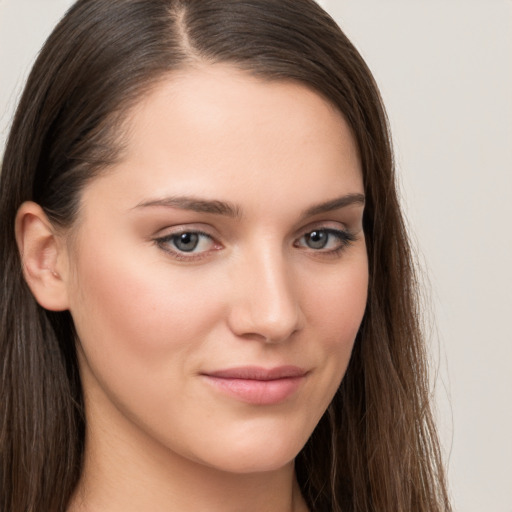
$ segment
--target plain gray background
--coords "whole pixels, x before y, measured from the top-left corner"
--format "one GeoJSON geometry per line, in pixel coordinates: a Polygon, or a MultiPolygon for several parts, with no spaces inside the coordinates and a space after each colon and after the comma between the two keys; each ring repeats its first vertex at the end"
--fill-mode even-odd
{"type": "MultiPolygon", "coordinates": [[[[456,512],[512,512],[512,98],[512,1],[504,0],[327,0],[319,2],[331,13],[364,56],[375,75],[387,107],[394,136],[405,209],[424,270],[425,282],[432,308],[435,325],[431,329],[432,369],[438,374],[436,390],[439,426],[449,469],[450,485],[456,512]]],[[[71,0],[0,0],[0,155],[11,118],[29,68],[42,43],[71,0]]]]}

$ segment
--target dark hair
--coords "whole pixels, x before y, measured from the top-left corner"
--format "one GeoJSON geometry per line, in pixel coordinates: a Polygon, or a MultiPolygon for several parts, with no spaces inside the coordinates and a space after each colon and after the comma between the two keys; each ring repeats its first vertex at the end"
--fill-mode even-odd
{"type": "Polygon", "coordinates": [[[398,203],[388,125],[376,84],[362,58],[333,20],[312,0],[79,0],[68,12],[46,42],[34,66],[19,105],[7,143],[0,180],[1,293],[0,360],[0,509],[11,512],[64,511],[80,476],[83,458],[85,423],[82,394],[74,343],[75,335],[70,313],[46,311],[36,303],[24,280],[14,234],[14,221],[18,207],[27,199],[39,203],[55,226],[71,226],[79,211],[80,193],[86,183],[115,162],[123,148],[122,125],[128,111],[146,91],[174,70],[185,69],[200,63],[229,63],[265,80],[295,80],[315,90],[339,109],[351,127],[360,152],[366,197],[364,220],[370,275],[368,302],[348,370],[332,403],[296,460],[296,471],[303,494],[312,511],[355,512],[437,512],[450,510],[435,428],[432,420],[424,344],[420,333],[417,290],[410,247],[398,203]]]}

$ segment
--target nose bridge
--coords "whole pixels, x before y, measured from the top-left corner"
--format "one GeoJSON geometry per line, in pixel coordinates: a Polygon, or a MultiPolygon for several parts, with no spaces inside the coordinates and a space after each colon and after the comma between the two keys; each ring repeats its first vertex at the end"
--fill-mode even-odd
{"type": "Polygon", "coordinates": [[[244,257],[237,273],[235,286],[238,292],[232,310],[232,324],[238,335],[257,335],[269,342],[278,342],[286,339],[299,328],[300,318],[300,308],[299,299],[295,290],[291,268],[280,245],[267,241],[267,243],[260,243],[257,248],[248,251],[244,257]]]}

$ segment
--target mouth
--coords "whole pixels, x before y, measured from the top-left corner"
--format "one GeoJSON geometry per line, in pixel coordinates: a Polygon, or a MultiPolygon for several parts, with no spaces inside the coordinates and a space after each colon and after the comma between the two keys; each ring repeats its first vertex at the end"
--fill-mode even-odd
{"type": "Polygon", "coordinates": [[[308,374],[307,370],[294,366],[280,366],[269,369],[253,366],[247,366],[224,369],[201,374],[215,390],[245,403],[256,405],[274,405],[285,401],[290,398],[296,393],[308,374]]]}

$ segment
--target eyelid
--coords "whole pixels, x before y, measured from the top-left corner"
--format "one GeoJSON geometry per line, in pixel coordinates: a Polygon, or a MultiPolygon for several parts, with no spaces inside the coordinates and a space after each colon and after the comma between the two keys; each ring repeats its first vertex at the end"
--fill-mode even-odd
{"type": "Polygon", "coordinates": [[[182,233],[189,233],[187,232],[199,233],[215,238],[217,237],[216,231],[209,223],[195,222],[181,222],[174,224],[168,224],[167,222],[152,233],[151,237],[152,239],[161,238],[182,233]]]}

